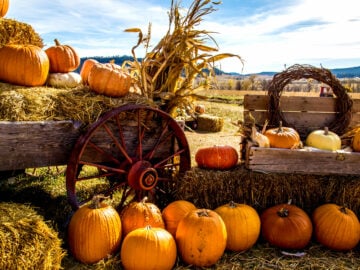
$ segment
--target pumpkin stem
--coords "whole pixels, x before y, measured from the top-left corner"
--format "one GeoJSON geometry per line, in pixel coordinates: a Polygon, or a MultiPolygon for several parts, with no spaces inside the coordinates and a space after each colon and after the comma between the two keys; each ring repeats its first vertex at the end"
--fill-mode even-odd
{"type": "Polygon", "coordinates": [[[278,133],[282,133],[283,131],[283,124],[281,120],[279,122],[279,126],[277,132],[278,133]]]}
{"type": "Polygon", "coordinates": [[[61,45],[59,41],[57,40],[59,39],[54,39],[55,44],[56,46],[60,46],[61,45]]]}
{"type": "Polygon", "coordinates": [[[201,209],[198,211],[197,212],[198,217],[209,217],[208,211],[205,209],[201,209]]]}
{"type": "Polygon", "coordinates": [[[329,134],[329,130],[328,127],[324,127],[324,135],[328,135],[329,134]]]}
{"type": "Polygon", "coordinates": [[[341,206],[339,209],[340,211],[341,212],[345,214],[348,214],[347,209],[345,206],[341,206]]]}
{"type": "Polygon", "coordinates": [[[101,194],[98,195],[94,195],[89,206],[89,208],[93,209],[97,209],[101,208],[101,203],[104,199],[109,198],[101,194]]]}
{"type": "Polygon", "coordinates": [[[289,213],[289,210],[285,208],[281,208],[277,213],[279,217],[288,217],[289,213]]]}
{"type": "Polygon", "coordinates": [[[148,197],[146,195],[141,201],[141,203],[146,203],[148,201],[148,197]]]}
{"type": "Polygon", "coordinates": [[[230,201],[229,203],[229,207],[232,208],[236,208],[236,203],[234,201],[230,201]]]}

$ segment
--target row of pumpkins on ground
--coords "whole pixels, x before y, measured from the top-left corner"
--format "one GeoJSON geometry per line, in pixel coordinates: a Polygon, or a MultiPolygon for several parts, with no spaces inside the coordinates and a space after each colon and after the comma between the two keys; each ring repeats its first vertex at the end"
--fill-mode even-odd
{"type": "Polygon", "coordinates": [[[358,246],[360,235],[360,227],[358,218],[352,210],[331,203],[322,205],[315,209],[311,217],[302,209],[289,203],[276,205],[265,209],[260,216],[254,208],[246,204],[241,204],[233,202],[220,206],[214,210],[197,208],[193,203],[183,200],[174,201],[167,205],[162,211],[153,203],[147,202],[145,197],[141,202],[133,202],[128,205],[119,213],[112,207],[94,197],[92,203],[77,210],[71,218],[68,229],[68,242],[71,253],[80,262],[90,264],[95,263],[111,254],[119,252],[122,266],[126,269],[155,269],[160,270],[173,268],[176,262],[177,256],[185,263],[197,267],[208,267],[214,265],[222,256],[226,250],[237,252],[249,250],[258,240],[260,235],[270,244],[281,249],[292,250],[299,250],[305,248],[311,241],[312,237],[326,248],[337,251],[348,251],[358,246]]]}
{"type": "Polygon", "coordinates": [[[44,50],[36,45],[25,45],[7,44],[0,48],[0,81],[22,86],[44,86],[46,85],[56,87],[69,88],[78,86],[82,84],[88,85],[90,89],[97,93],[113,97],[121,97],[126,95],[130,89],[132,80],[130,74],[120,66],[114,63],[100,63],[94,59],[89,59],[85,60],[81,68],[80,74],[74,72],[80,65],[80,57],[74,48],[69,45],[63,45],[55,38],[55,44],[44,50]]]}

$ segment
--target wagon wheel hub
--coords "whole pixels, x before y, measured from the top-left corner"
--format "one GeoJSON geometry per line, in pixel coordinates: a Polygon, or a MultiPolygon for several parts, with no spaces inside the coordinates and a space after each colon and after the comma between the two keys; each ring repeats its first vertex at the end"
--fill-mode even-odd
{"type": "Polygon", "coordinates": [[[158,181],[158,176],[157,171],[153,168],[151,167],[151,163],[147,161],[137,161],[131,168],[128,174],[128,182],[130,186],[134,189],[139,190],[149,190],[153,189],[156,185],[158,181]]]}

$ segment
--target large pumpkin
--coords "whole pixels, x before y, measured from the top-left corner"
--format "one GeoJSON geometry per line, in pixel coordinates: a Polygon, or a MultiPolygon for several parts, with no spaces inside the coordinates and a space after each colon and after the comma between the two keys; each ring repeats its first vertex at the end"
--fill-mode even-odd
{"type": "Polygon", "coordinates": [[[83,63],[80,72],[81,77],[84,85],[88,85],[88,78],[90,71],[94,64],[99,63],[96,59],[90,59],[92,58],[88,59],[86,59],[83,63]]]}
{"type": "Polygon", "coordinates": [[[5,17],[6,13],[7,14],[9,7],[9,0],[0,0],[0,18],[3,17],[5,17]]]}
{"type": "Polygon", "coordinates": [[[71,218],[68,229],[68,239],[70,251],[76,259],[84,263],[90,264],[95,263],[113,253],[120,247],[121,237],[121,221],[118,212],[111,206],[99,201],[100,197],[95,197],[89,205],[86,205],[78,209],[71,218]]]}
{"type": "Polygon", "coordinates": [[[196,206],[192,203],[188,201],[184,200],[177,200],[170,203],[163,209],[162,214],[163,219],[165,223],[165,227],[167,231],[169,231],[175,238],[178,225],[178,224],[183,217],[191,211],[196,209],[196,206]]]}
{"type": "Polygon", "coordinates": [[[323,150],[333,151],[340,150],[341,148],[341,140],[339,136],[336,133],[329,131],[328,127],[325,127],[324,130],[315,130],[310,133],[307,137],[305,143],[308,146],[323,150]]]}
{"type": "Polygon", "coordinates": [[[24,86],[41,86],[45,84],[49,71],[49,60],[46,54],[40,47],[33,45],[6,45],[0,48],[0,80],[9,83],[24,86]]]}
{"type": "Polygon", "coordinates": [[[100,64],[102,63],[97,63],[92,66],[88,76],[88,80],[89,88],[96,93],[101,94],[112,97],[122,97],[129,93],[131,85],[131,77],[129,73],[120,66],[116,64],[112,63],[100,64]]]}
{"type": "Polygon", "coordinates": [[[195,160],[200,168],[211,169],[216,169],[223,170],[232,168],[237,164],[238,160],[238,154],[235,148],[231,146],[227,145],[214,145],[216,146],[202,148],[198,149],[195,155],[195,160]]]}
{"type": "Polygon", "coordinates": [[[227,232],[227,242],[226,249],[233,251],[243,251],[248,249],[252,247],[256,242],[260,234],[260,218],[258,214],[254,208],[248,205],[244,204],[239,204],[232,201],[230,203],[217,207],[214,211],[218,213],[222,218],[226,226],[227,232]]]}
{"type": "Polygon", "coordinates": [[[148,225],[165,229],[165,226],[160,209],[154,204],[150,202],[147,202],[147,197],[145,197],[139,202],[133,202],[126,206],[121,212],[120,216],[121,216],[123,235],[126,236],[130,232],[138,228],[142,228],[148,225]]]}
{"type": "Polygon", "coordinates": [[[310,218],[307,213],[297,206],[289,204],[279,204],[266,209],[260,216],[262,229],[261,229],[264,239],[274,246],[286,249],[301,249],[307,246],[310,241],[312,234],[312,223],[310,218]]]}
{"type": "Polygon", "coordinates": [[[226,247],[227,236],[226,227],[221,217],[215,211],[207,209],[198,209],[190,211],[179,223],[176,233],[176,240],[178,247],[178,251],[183,261],[196,267],[208,267],[216,263],[220,259],[224,252],[226,247]]]}
{"type": "Polygon", "coordinates": [[[80,58],[78,54],[75,49],[71,46],[67,45],[62,45],[56,38],[55,41],[55,45],[48,48],[45,51],[50,61],[50,72],[53,73],[63,73],[70,72],[75,70],[79,67],[80,63],[80,58]]]}
{"type": "Polygon", "coordinates": [[[289,127],[284,127],[282,126],[282,122],[280,120],[279,127],[273,128],[271,128],[265,131],[264,135],[268,138],[270,143],[270,147],[277,148],[288,148],[286,149],[297,148],[300,144],[301,142],[299,133],[293,128],[289,127]]]}
{"type": "Polygon", "coordinates": [[[146,226],[146,227],[133,230],[124,238],[120,254],[121,262],[125,269],[138,270],[150,269],[163,270],[171,270],[175,264],[177,256],[177,250],[175,240],[169,232],[162,228],[154,228],[150,226],[146,226]]]}
{"type": "Polygon", "coordinates": [[[345,207],[333,203],[329,203],[320,206],[315,209],[312,215],[312,218],[314,226],[314,234],[317,241],[326,247],[333,250],[345,251],[353,249],[359,243],[360,237],[360,227],[358,218],[353,211],[345,207]]]}

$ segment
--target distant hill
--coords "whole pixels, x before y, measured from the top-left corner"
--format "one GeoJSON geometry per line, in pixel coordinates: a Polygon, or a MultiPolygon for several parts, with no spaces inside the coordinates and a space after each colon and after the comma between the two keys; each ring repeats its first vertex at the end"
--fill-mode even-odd
{"type": "MultiPolygon", "coordinates": [[[[125,61],[133,60],[133,56],[122,55],[124,56],[111,56],[107,57],[99,56],[87,57],[81,58],[81,64],[77,71],[79,72],[83,62],[87,59],[92,58],[90,59],[95,59],[101,63],[107,63],[114,59],[115,63],[120,65],[125,61]]],[[[360,77],[360,66],[355,67],[343,68],[330,69],[333,74],[338,78],[349,78],[360,77]]],[[[254,75],[265,76],[274,76],[274,75],[279,72],[266,71],[253,74],[245,74],[247,75],[237,73],[235,72],[225,72],[219,69],[215,68],[216,75],[244,76],[254,75]]],[[[141,59],[138,60],[141,61],[141,59]]]]}

